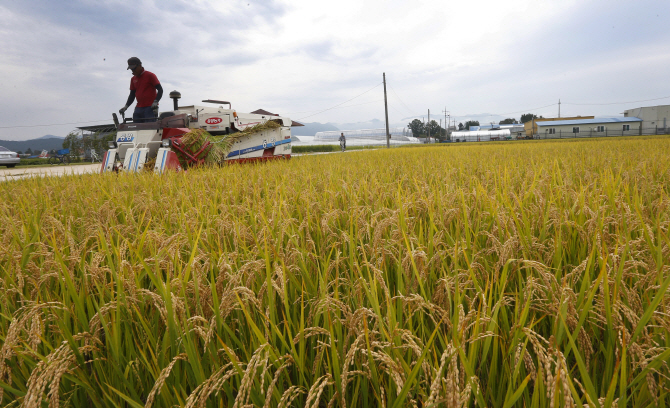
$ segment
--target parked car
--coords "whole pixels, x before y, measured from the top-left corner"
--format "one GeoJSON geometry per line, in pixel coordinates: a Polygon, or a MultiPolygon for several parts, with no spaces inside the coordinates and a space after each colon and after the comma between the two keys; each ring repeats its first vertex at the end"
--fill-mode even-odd
{"type": "Polygon", "coordinates": [[[10,168],[15,166],[20,163],[20,159],[18,154],[0,145],[0,165],[4,165],[10,168]]]}

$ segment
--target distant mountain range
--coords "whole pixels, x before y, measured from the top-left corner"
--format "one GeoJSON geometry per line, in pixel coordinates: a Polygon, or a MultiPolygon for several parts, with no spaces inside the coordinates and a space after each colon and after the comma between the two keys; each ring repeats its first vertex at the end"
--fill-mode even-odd
{"type": "Polygon", "coordinates": [[[326,124],[315,122],[312,123],[304,123],[304,126],[300,127],[292,127],[291,132],[293,136],[314,136],[318,132],[323,131],[327,131],[340,130],[330,123],[326,124]]]}
{"type": "Polygon", "coordinates": [[[38,138],[32,140],[46,139],[50,139],[54,138],[61,139],[65,139],[65,137],[61,136],[57,136],[48,134],[38,138]]]}
{"type": "Polygon", "coordinates": [[[62,145],[64,140],[64,137],[50,135],[46,135],[39,138],[22,141],[18,141],[0,140],[0,145],[15,152],[21,152],[25,153],[28,148],[35,152],[39,153],[43,150],[62,149],[62,145]]]}
{"type": "MultiPolygon", "coordinates": [[[[365,122],[345,123],[328,123],[324,124],[316,122],[306,123],[304,127],[293,127],[291,130],[292,135],[297,136],[314,136],[317,132],[324,131],[352,130],[373,129],[381,129],[385,127],[385,122],[377,119],[373,119],[365,122]]],[[[407,126],[406,124],[402,125],[395,123],[390,123],[389,127],[407,126]]]]}
{"type": "MultiPolygon", "coordinates": [[[[375,129],[380,129],[385,127],[385,122],[377,119],[373,119],[365,122],[347,123],[339,123],[335,124],[339,129],[337,130],[352,130],[375,129]]],[[[390,127],[396,127],[392,124],[389,124],[390,127]]]]}

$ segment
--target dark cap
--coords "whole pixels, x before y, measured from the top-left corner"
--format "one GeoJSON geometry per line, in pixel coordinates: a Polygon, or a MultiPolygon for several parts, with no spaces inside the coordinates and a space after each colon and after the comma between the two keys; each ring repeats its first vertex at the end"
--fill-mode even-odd
{"type": "Polygon", "coordinates": [[[128,59],[128,69],[130,70],[135,68],[136,66],[141,65],[141,62],[139,58],[135,57],[132,57],[128,59]]]}

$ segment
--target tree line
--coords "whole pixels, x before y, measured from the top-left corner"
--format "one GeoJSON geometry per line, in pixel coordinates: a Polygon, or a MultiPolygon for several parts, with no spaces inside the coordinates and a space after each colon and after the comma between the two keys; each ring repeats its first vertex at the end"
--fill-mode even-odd
{"type": "MultiPolygon", "coordinates": [[[[413,119],[407,126],[412,132],[414,137],[422,138],[427,137],[430,130],[430,136],[442,139],[447,138],[447,131],[438,124],[435,120],[431,120],[428,124],[418,119],[413,119]]],[[[519,120],[512,118],[507,118],[499,121],[499,124],[523,124],[534,119],[543,118],[531,113],[521,115],[519,120]]],[[[467,130],[472,126],[480,126],[479,121],[473,120],[469,120],[464,123],[458,123],[458,131],[467,130]]]]}
{"type": "MultiPolygon", "coordinates": [[[[62,145],[62,149],[69,149],[71,155],[75,156],[84,155],[92,149],[96,151],[99,154],[108,148],[108,142],[115,139],[116,131],[110,133],[104,132],[99,132],[84,136],[75,131],[68,134],[63,140],[62,145]]],[[[37,149],[34,150],[29,147],[25,151],[19,150],[16,152],[19,154],[36,155],[41,153],[41,150],[37,149]]],[[[55,150],[55,147],[51,152],[52,154],[55,150]]]]}
{"type": "Polygon", "coordinates": [[[429,133],[431,137],[434,137],[440,139],[447,138],[446,129],[442,128],[435,120],[432,120],[427,123],[425,123],[418,119],[414,119],[413,121],[408,124],[408,128],[412,131],[413,136],[416,137],[424,138],[428,136],[429,133]]]}
{"type": "Polygon", "coordinates": [[[64,149],[69,149],[71,155],[81,155],[85,154],[92,149],[99,153],[108,148],[108,142],[115,139],[116,132],[106,133],[108,134],[101,134],[104,132],[99,132],[84,136],[79,134],[76,132],[70,132],[65,138],[62,145],[64,149]]]}

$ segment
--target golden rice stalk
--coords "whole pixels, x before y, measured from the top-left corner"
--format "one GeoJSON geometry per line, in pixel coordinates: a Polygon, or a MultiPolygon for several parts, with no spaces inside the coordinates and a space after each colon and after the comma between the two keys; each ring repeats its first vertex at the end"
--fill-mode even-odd
{"type": "MultiPolygon", "coordinates": [[[[0,381],[8,381],[11,385],[11,371],[12,365],[6,362],[16,355],[15,348],[22,340],[21,333],[28,330],[30,338],[28,340],[34,350],[42,330],[40,322],[39,331],[35,324],[35,318],[39,319],[44,310],[52,309],[63,308],[62,304],[58,302],[48,302],[46,303],[39,303],[21,308],[16,314],[9,327],[0,351],[0,381]],[[32,326],[28,329],[29,321],[32,326]],[[39,333],[35,334],[36,330],[39,333]]],[[[0,403],[3,398],[4,388],[0,388],[0,403]]]]}
{"type": "Polygon", "coordinates": [[[285,357],[285,361],[283,365],[275,372],[275,374],[266,394],[266,399],[263,408],[269,408],[274,390],[277,382],[283,371],[287,368],[294,363],[294,360],[288,353],[285,357]]]}
{"type": "Polygon", "coordinates": [[[305,405],[308,408],[312,407],[314,408],[318,407],[318,403],[323,392],[326,386],[333,384],[330,374],[325,374],[317,379],[312,386],[309,391],[305,405]]]}
{"type": "Polygon", "coordinates": [[[177,356],[173,359],[169,365],[162,370],[151,391],[147,399],[145,406],[147,408],[151,407],[156,396],[160,394],[161,389],[165,382],[167,378],[170,374],[175,364],[180,360],[187,360],[187,356],[185,352],[177,356]]]}
{"type": "Polygon", "coordinates": [[[306,392],[299,387],[294,385],[290,387],[284,392],[280,401],[277,408],[285,408],[290,406],[292,401],[298,396],[306,392]]]}
{"type": "Polygon", "coordinates": [[[201,408],[206,406],[206,402],[212,393],[216,392],[217,394],[226,381],[236,374],[237,374],[237,370],[234,368],[230,369],[233,363],[228,363],[222,367],[196,388],[188,397],[186,401],[185,408],[192,408],[196,407],[201,408]]]}
{"type": "Polygon", "coordinates": [[[233,408],[240,408],[245,405],[246,405],[250,397],[251,389],[253,387],[258,369],[265,370],[268,361],[269,353],[267,349],[268,347],[267,343],[260,346],[254,353],[247,366],[244,376],[241,381],[236,398],[234,403],[233,408]]]}
{"type": "MultiPolygon", "coordinates": [[[[46,388],[50,387],[46,397],[49,399],[49,408],[59,408],[60,404],[59,393],[59,388],[62,377],[72,369],[76,362],[76,358],[73,350],[67,341],[63,341],[60,347],[57,348],[35,367],[30,376],[27,383],[27,390],[24,399],[23,406],[29,408],[38,408],[42,406],[42,402],[46,388]]],[[[81,333],[74,336],[75,341],[83,339],[99,341],[88,333],[81,333]]],[[[78,348],[79,353],[90,352],[97,350],[94,346],[84,346],[78,348]]]]}
{"type": "Polygon", "coordinates": [[[153,172],[156,162],[156,157],[152,157],[154,158],[147,159],[146,163],[144,165],[143,170],[146,172],[153,172]]]}

